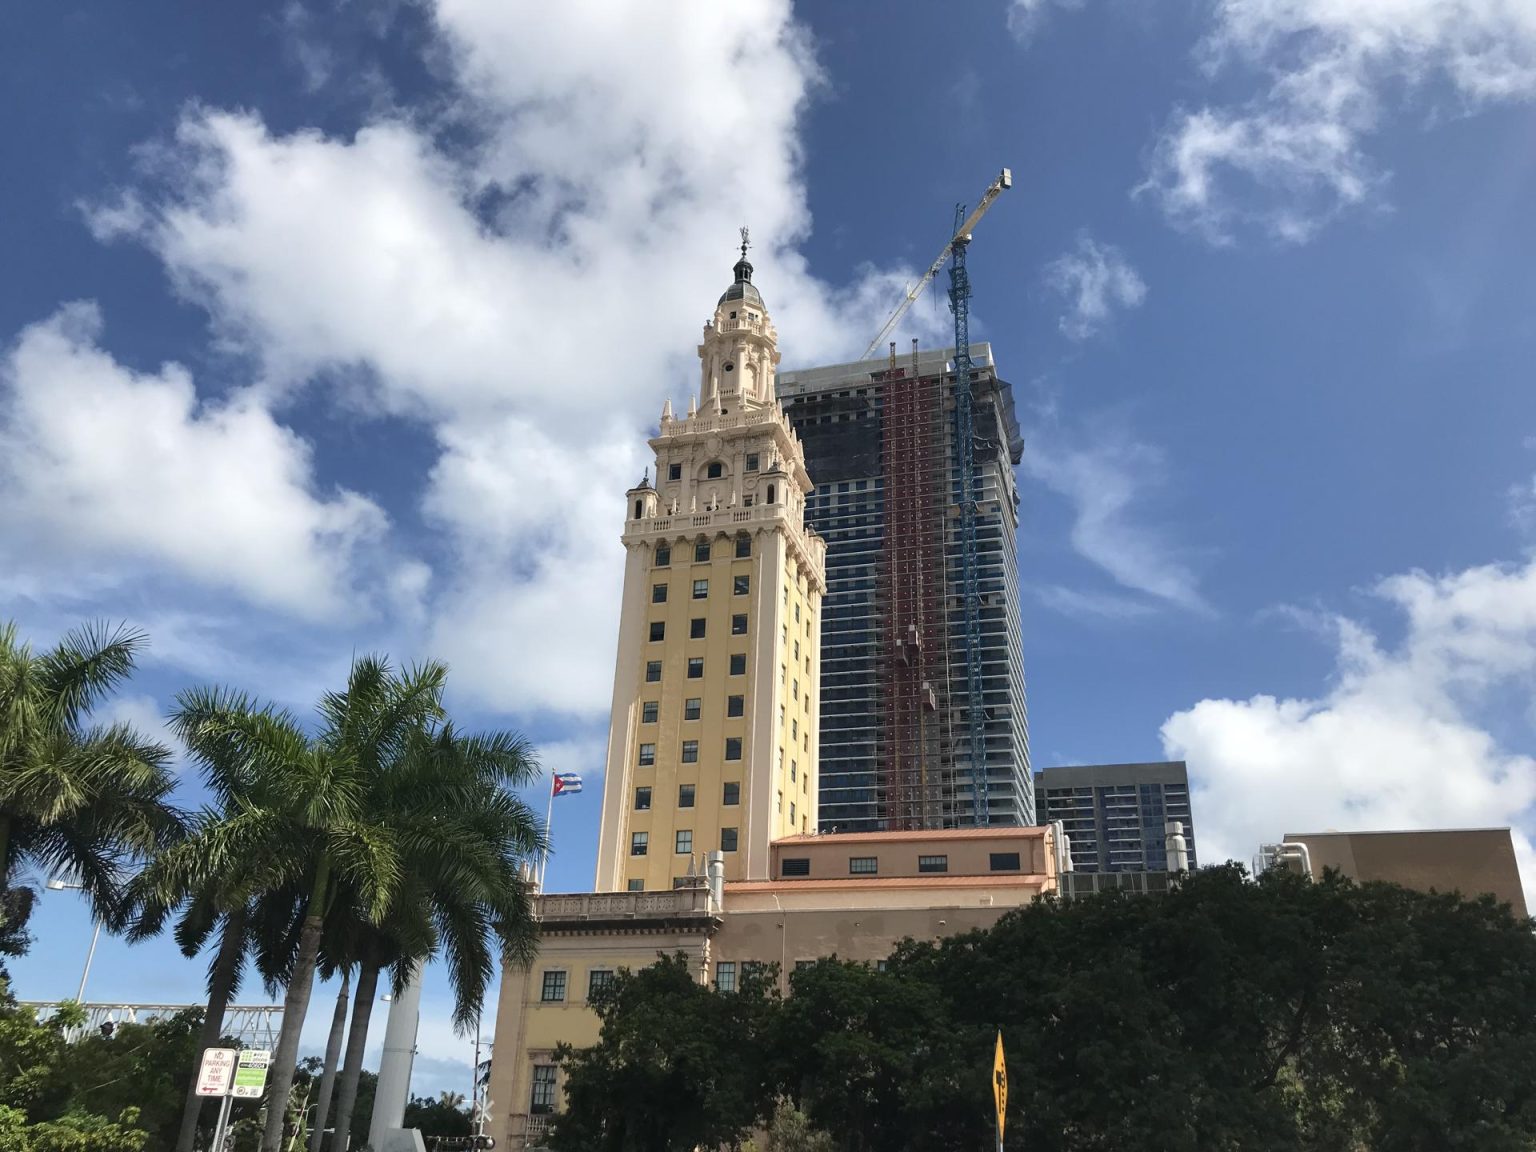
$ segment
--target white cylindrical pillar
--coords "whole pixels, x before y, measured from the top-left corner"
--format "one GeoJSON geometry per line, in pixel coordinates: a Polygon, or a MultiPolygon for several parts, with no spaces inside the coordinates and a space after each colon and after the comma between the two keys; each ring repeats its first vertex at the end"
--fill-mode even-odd
{"type": "Polygon", "coordinates": [[[418,1027],[423,967],[418,963],[405,987],[392,1000],[387,1020],[373,1112],[369,1132],[369,1143],[375,1148],[384,1148],[384,1133],[401,1128],[408,1098],[418,1027]]]}

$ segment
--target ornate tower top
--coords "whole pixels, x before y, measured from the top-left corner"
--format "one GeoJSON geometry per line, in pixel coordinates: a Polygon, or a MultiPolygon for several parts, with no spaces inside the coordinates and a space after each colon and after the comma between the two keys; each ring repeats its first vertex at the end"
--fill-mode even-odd
{"type": "Polygon", "coordinates": [[[741,227],[740,256],[733,269],[734,281],[720,297],[713,317],[705,326],[703,343],[697,348],[701,361],[699,410],[705,413],[727,412],[737,407],[752,408],[773,403],[773,377],[780,358],[776,345],[776,333],[761,295],[752,282],[753,266],[746,256],[750,243],[748,227],[741,227]]]}

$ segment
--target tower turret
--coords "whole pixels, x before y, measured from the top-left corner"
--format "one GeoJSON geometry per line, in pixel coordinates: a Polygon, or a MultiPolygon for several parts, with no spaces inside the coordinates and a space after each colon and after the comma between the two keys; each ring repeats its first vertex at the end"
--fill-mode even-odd
{"type": "Polygon", "coordinates": [[[776,333],[759,290],[752,282],[753,266],[747,258],[749,231],[742,227],[740,256],[733,269],[734,281],[720,297],[713,318],[705,325],[703,342],[697,348],[701,360],[700,409],[706,413],[728,412],[738,407],[753,409],[772,403],[774,372],[781,358],[776,346],[776,333]]]}

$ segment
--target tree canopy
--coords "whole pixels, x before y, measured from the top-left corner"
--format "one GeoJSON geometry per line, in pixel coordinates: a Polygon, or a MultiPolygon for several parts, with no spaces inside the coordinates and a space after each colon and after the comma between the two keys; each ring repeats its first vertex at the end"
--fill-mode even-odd
{"type": "Polygon", "coordinates": [[[1359,886],[1332,874],[1315,883],[1278,870],[1251,881],[1231,865],[1201,871],[1158,899],[1112,892],[1063,904],[1050,899],[1009,914],[990,930],[899,947],[883,969],[831,958],[791,974],[791,995],[781,1002],[765,987],[720,994],[696,982],[680,956],[619,977],[594,1000],[603,1025],[597,1046],[563,1053],[567,1108],[553,1124],[553,1147],[608,1152],[675,1152],[698,1145],[731,1147],[767,1125],[781,1096],[789,1099],[845,1152],[906,1152],[988,1146],[994,1135],[990,1066],[996,1030],[1003,1031],[1009,1072],[1008,1144],[1039,1152],[1105,1152],[1130,1148],[1168,1152],[1532,1152],[1536,1137],[1536,935],[1504,906],[1378,884],[1359,886]]]}

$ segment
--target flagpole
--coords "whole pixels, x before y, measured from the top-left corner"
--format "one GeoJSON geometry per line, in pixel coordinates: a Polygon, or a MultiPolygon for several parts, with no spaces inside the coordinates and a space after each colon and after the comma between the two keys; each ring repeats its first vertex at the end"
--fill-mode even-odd
{"type": "Polygon", "coordinates": [[[545,832],[546,842],[542,856],[539,874],[539,887],[541,894],[543,893],[549,853],[551,846],[551,828],[553,808],[553,802],[556,792],[556,778],[552,775],[546,813],[545,832]]]}

